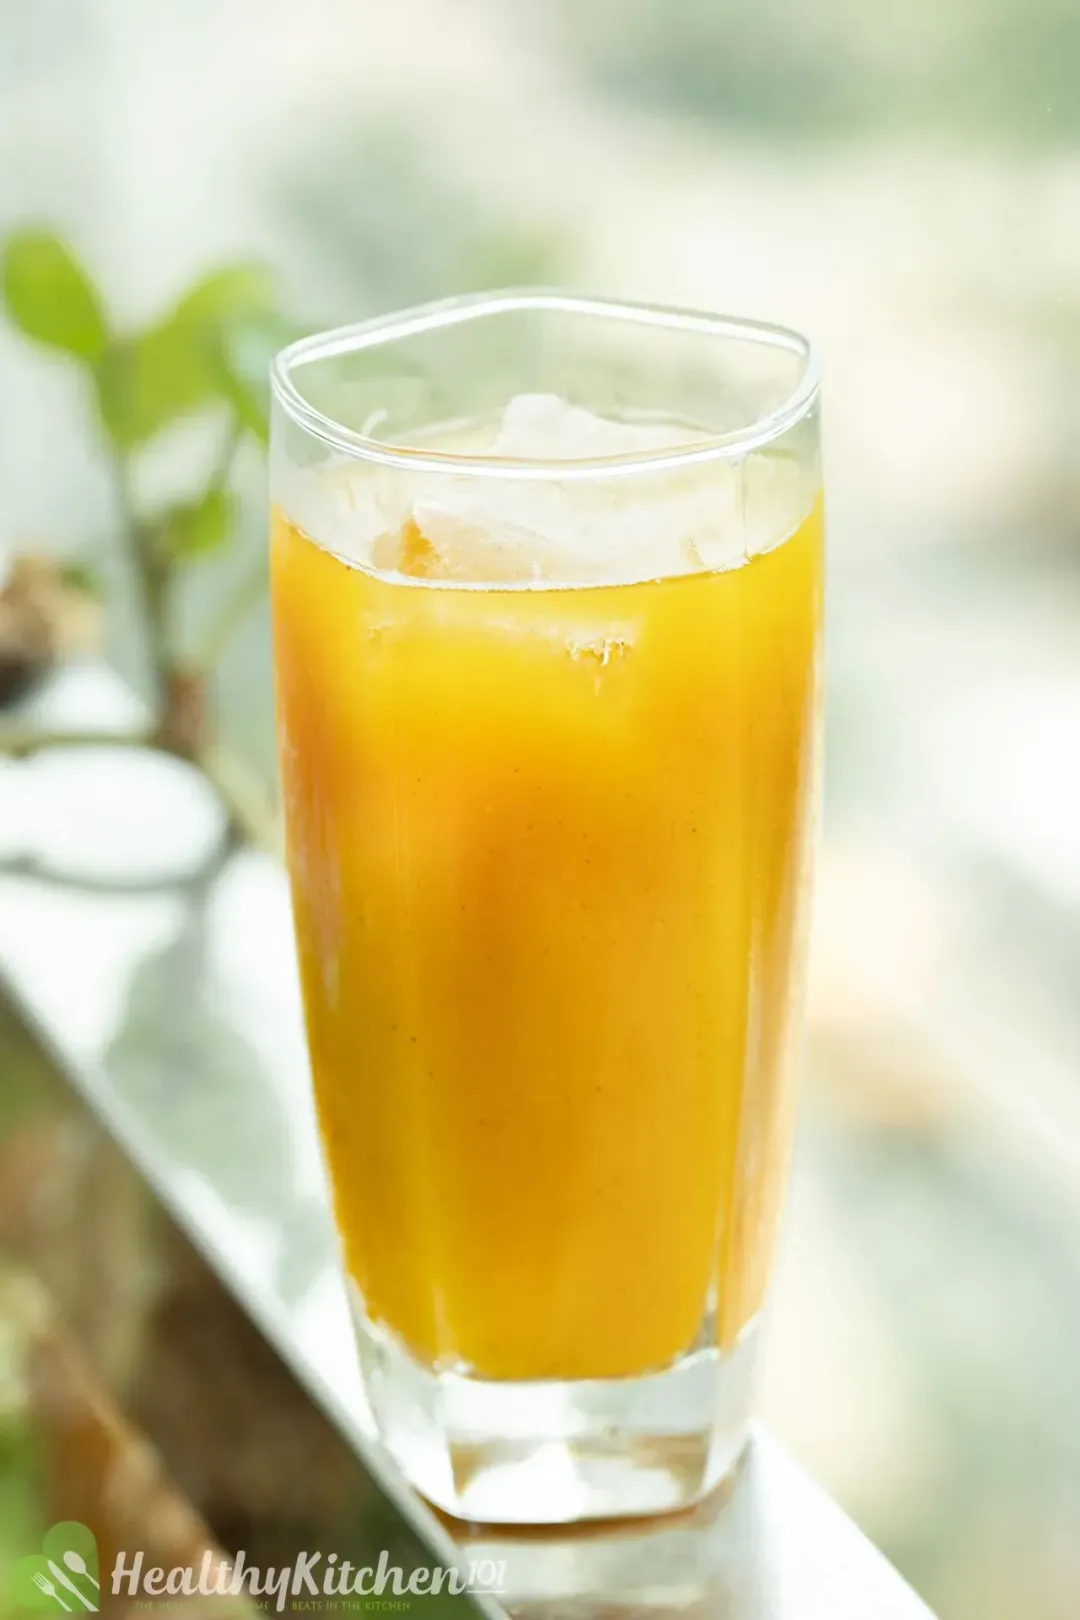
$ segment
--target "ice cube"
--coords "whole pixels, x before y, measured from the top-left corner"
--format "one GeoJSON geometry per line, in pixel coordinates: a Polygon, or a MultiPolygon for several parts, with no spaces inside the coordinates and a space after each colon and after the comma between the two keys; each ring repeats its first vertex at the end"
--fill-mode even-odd
{"type": "MultiPolygon", "coordinates": [[[[658,473],[593,481],[585,480],[429,477],[413,505],[414,522],[439,559],[431,572],[442,577],[490,581],[621,582],[702,568],[699,540],[713,535],[719,521],[730,530],[732,483],[711,473],[706,478],[690,469],[681,475],[658,473]]],[[[510,460],[569,461],[658,452],[691,442],[692,432],[671,422],[627,423],[600,418],[553,395],[520,395],[510,401],[487,454],[510,460]]]]}
{"type": "MultiPolygon", "coordinates": [[[[739,462],[718,461],[604,478],[519,477],[406,471],[342,461],[290,472],[282,503],[287,513],[318,542],[350,561],[417,578],[478,583],[626,583],[696,571],[728,568],[784,540],[806,513],[810,497],[807,475],[789,458],[753,454],[739,462]]],[[[693,443],[693,430],[671,422],[627,422],[604,419],[552,395],[529,394],[511,399],[494,434],[469,446],[468,453],[517,460],[565,462],[662,451],[693,443]]]]}
{"type": "Polygon", "coordinates": [[[281,507],[290,520],[322,546],[349,561],[363,566],[394,547],[408,516],[408,505],[401,485],[388,470],[359,464],[351,458],[339,457],[313,468],[285,467],[278,475],[281,507]]]}
{"type": "Polygon", "coordinates": [[[527,394],[514,397],[505,408],[501,425],[489,453],[509,459],[556,460],[596,459],[660,451],[693,442],[695,434],[686,427],[670,422],[623,422],[600,417],[550,394],[527,394]]]}

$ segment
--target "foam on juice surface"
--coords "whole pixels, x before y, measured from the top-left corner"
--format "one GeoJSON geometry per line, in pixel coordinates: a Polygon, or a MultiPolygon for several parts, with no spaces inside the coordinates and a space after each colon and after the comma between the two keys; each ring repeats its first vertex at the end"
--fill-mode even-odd
{"type": "MultiPolygon", "coordinates": [[[[753,454],[734,462],[724,460],[596,478],[533,478],[411,471],[348,460],[295,474],[286,495],[286,511],[310,536],[346,560],[387,574],[436,582],[521,585],[622,583],[732,567],[784,540],[805,514],[804,475],[788,457],[753,454]]],[[[426,438],[425,446],[510,462],[563,462],[657,455],[694,445],[704,433],[672,421],[617,421],[595,415],[552,395],[528,394],[510,400],[495,428],[461,441],[426,438]]]]}

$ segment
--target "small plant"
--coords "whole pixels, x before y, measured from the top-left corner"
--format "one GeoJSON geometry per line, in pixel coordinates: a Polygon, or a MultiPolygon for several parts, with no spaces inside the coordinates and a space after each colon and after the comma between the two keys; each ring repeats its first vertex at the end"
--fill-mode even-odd
{"type": "MultiPolygon", "coordinates": [[[[117,329],[92,278],[68,246],[51,232],[29,228],[9,236],[0,254],[0,295],[10,323],[24,336],[68,357],[85,375],[101,441],[112,471],[119,541],[138,607],[153,721],[144,740],[206,766],[208,747],[207,681],[234,628],[265,587],[262,567],[241,581],[207,630],[202,657],[182,659],[177,650],[176,601],[186,572],[227,546],[236,533],[238,512],[232,483],[237,455],[247,440],[265,448],[267,437],[266,367],[269,355],[284,337],[267,272],[258,266],[234,265],[208,274],[191,286],[167,314],[138,332],[117,329]],[[136,460],[167,428],[192,417],[203,417],[218,441],[216,451],[199,484],[178,500],[143,511],[135,495],[136,460]]],[[[0,728],[0,750],[25,753],[55,740],[44,734],[0,728]]],[[[78,582],[93,589],[91,569],[78,582]]]]}

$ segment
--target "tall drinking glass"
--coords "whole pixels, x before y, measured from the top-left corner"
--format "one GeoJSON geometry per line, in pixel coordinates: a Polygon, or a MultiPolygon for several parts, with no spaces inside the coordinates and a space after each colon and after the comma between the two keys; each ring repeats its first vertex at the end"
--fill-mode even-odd
{"type": "Polygon", "coordinates": [[[816,361],[798,335],[751,322],[539,292],[510,292],[446,302],[302,341],[274,365],[272,580],[278,720],[289,864],[315,1096],[369,1399],[384,1442],[418,1489],[451,1514],[488,1521],[550,1522],[670,1510],[697,1500],[731,1469],[746,1440],[755,1353],[789,1151],[815,799],[822,557],[816,361]]]}

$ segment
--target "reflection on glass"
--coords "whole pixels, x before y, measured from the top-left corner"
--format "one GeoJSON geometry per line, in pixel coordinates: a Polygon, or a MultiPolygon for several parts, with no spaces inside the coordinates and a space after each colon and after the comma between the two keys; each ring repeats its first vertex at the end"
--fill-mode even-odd
{"type": "Polygon", "coordinates": [[[497,1567],[506,1582],[503,1600],[517,1620],[594,1620],[610,1615],[628,1620],[676,1613],[691,1620],[776,1620],[780,1613],[774,1553],[765,1525],[759,1458],[752,1450],[726,1486],[693,1509],[665,1517],[566,1529],[500,1530],[466,1527],[459,1539],[467,1563],[497,1567]]]}

